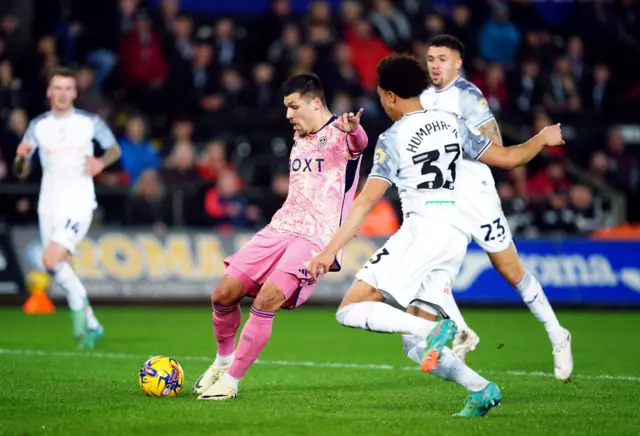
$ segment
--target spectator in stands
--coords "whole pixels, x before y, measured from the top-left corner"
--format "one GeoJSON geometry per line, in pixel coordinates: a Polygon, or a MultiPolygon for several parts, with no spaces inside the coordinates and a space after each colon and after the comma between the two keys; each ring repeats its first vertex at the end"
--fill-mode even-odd
{"type": "Polygon", "coordinates": [[[14,76],[14,70],[11,61],[7,59],[3,60],[0,59],[0,125],[4,125],[13,109],[19,108],[24,106],[24,99],[22,87],[22,82],[18,78],[14,76]]]}
{"type": "Polygon", "coordinates": [[[488,62],[494,62],[503,65],[509,64],[515,61],[515,57],[521,42],[521,37],[520,32],[516,26],[509,21],[508,9],[507,6],[500,2],[495,2],[491,5],[492,11],[491,18],[484,24],[478,36],[480,56],[488,62]]]}
{"type": "Polygon", "coordinates": [[[570,183],[565,174],[564,167],[561,160],[551,160],[544,170],[539,172],[527,182],[526,193],[530,199],[539,201],[554,195],[566,196],[570,188],[570,183]]]}
{"type": "Polygon", "coordinates": [[[315,65],[317,60],[316,51],[314,47],[307,44],[299,45],[296,52],[294,64],[290,69],[288,74],[292,76],[294,75],[306,73],[314,73],[315,65]]]}
{"type": "Polygon", "coordinates": [[[122,150],[121,164],[128,177],[130,186],[135,184],[142,173],[146,170],[158,170],[160,162],[158,154],[146,136],[146,126],[144,120],[139,116],[133,116],[128,121],[126,127],[125,135],[118,140],[122,150]]]}
{"type": "Polygon", "coordinates": [[[206,144],[205,148],[198,161],[196,168],[201,177],[205,180],[211,182],[216,182],[220,173],[226,170],[234,170],[233,166],[228,162],[226,144],[220,140],[215,140],[206,144]]]}
{"type": "Polygon", "coordinates": [[[540,79],[540,67],[538,62],[532,58],[525,58],[520,64],[520,69],[515,74],[510,87],[511,91],[512,105],[522,112],[526,113],[530,111],[536,106],[541,103],[542,97],[542,93],[540,79]]]}
{"type": "Polygon", "coordinates": [[[605,153],[601,151],[596,151],[592,156],[589,163],[589,168],[588,173],[591,181],[596,184],[600,186],[607,186],[607,173],[608,161],[607,157],[605,153]]]}
{"type": "Polygon", "coordinates": [[[570,36],[567,42],[567,56],[569,60],[571,75],[580,88],[587,74],[587,68],[586,61],[584,58],[584,46],[580,36],[570,36]]]}
{"type": "Polygon", "coordinates": [[[568,231],[573,234],[577,235],[586,236],[592,231],[605,225],[605,218],[602,210],[596,210],[593,203],[592,193],[585,185],[576,185],[571,188],[569,198],[570,200],[568,216],[566,220],[568,225],[568,231]]]}
{"type": "Polygon", "coordinates": [[[451,12],[451,20],[447,27],[447,33],[451,34],[459,39],[465,45],[465,59],[475,59],[477,52],[476,45],[476,33],[471,25],[471,11],[468,5],[461,3],[457,3],[453,5],[451,12]]]}
{"type": "Polygon", "coordinates": [[[104,119],[109,119],[110,115],[110,108],[108,103],[101,90],[95,86],[95,75],[93,70],[89,67],[81,67],[76,74],[76,79],[78,94],[74,104],[79,108],[95,113],[97,113],[104,119]]]}
{"type": "MultiPolygon", "coordinates": [[[[10,111],[6,125],[6,129],[3,129],[0,138],[0,153],[5,163],[9,165],[8,169],[11,169],[11,167],[15,158],[17,148],[23,137],[27,127],[28,121],[27,115],[25,109],[17,108],[10,111]]],[[[12,171],[5,174],[5,180],[15,181],[16,179],[12,171]]],[[[31,178],[32,180],[35,176],[31,174],[31,178]]]]}
{"type": "Polygon", "coordinates": [[[215,41],[214,45],[215,63],[221,67],[226,68],[239,65],[241,61],[240,57],[242,52],[242,48],[236,38],[234,21],[229,18],[220,18],[215,25],[215,41]]]}
{"type": "Polygon", "coordinates": [[[185,188],[188,190],[192,190],[203,182],[195,168],[195,163],[196,151],[192,144],[184,143],[174,147],[170,155],[165,162],[165,167],[161,173],[162,179],[167,186],[172,187],[185,188]]]}
{"type": "Polygon", "coordinates": [[[158,104],[157,99],[151,102],[147,100],[163,86],[168,76],[168,71],[165,56],[162,50],[161,40],[153,28],[152,22],[145,10],[139,10],[135,16],[134,27],[124,35],[121,42],[119,68],[120,66],[120,80],[131,93],[133,98],[148,110],[162,110],[158,107],[152,107],[158,104]]]}
{"type": "Polygon", "coordinates": [[[194,123],[188,117],[177,117],[171,125],[171,133],[169,137],[165,139],[162,151],[162,155],[168,156],[176,146],[186,145],[196,147],[193,141],[194,127],[194,123]]]}
{"type": "Polygon", "coordinates": [[[247,211],[247,199],[241,192],[241,182],[237,173],[232,170],[223,170],[219,175],[215,188],[211,188],[205,195],[205,211],[212,221],[219,229],[223,231],[246,227],[249,223],[246,215],[247,211]]]}
{"type": "Polygon", "coordinates": [[[616,98],[614,89],[611,85],[611,71],[605,64],[599,63],[594,66],[592,80],[586,88],[586,91],[584,96],[585,106],[593,110],[598,113],[605,113],[614,108],[616,98]]]}
{"type": "Polygon", "coordinates": [[[379,34],[386,45],[395,50],[403,50],[408,47],[411,36],[411,26],[404,13],[395,7],[390,0],[374,0],[374,4],[373,9],[369,15],[369,19],[375,31],[379,34]]]}
{"type": "Polygon", "coordinates": [[[268,115],[264,112],[273,112],[273,108],[278,106],[280,95],[275,80],[275,69],[270,63],[259,63],[254,66],[252,71],[253,85],[248,93],[247,100],[249,107],[260,110],[263,114],[268,115]]]}
{"type": "Polygon", "coordinates": [[[322,77],[323,83],[328,100],[331,101],[336,93],[340,92],[344,92],[348,93],[352,96],[357,97],[363,94],[363,90],[356,70],[353,65],[353,56],[351,48],[347,43],[338,43],[335,47],[333,57],[333,63],[329,66],[328,70],[323,72],[322,77]]]}
{"type": "Polygon", "coordinates": [[[557,57],[555,61],[553,73],[550,74],[544,86],[543,94],[543,98],[545,105],[550,111],[559,112],[578,112],[581,108],[581,99],[579,93],[579,89],[571,73],[569,58],[563,55],[557,57]]]}
{"type": "Polygon", "coordinates": [[[505,82],[505,76],[503,68],[498,64],[494,63],[487,66],[484,74],[475,76],[471,81],[480,88],[486,99],[489,106],[494,114],[498,117],[508,106],[508,102],[509,96],[505,82]]]}
{"type": "Polygon", "coordinates": [[[193,21],[187,14],[179,14],[174,20],[172,27],[174,32],[166,38],[167,56],[172,66],[178,64],[181,68],[185,68],[193,59],[195,55],[195,44],[193,40],[193,21]]]}
{"type": "Polygon", "coordinates": [[[286,71],[295,61],[297,54],[297,49],[301,43],[301,37],[300,30],[297,25],[292,23],[283,27],[280,37],[271,44],[268,50],[268,60],[277,67],[280,72],[286,71]]]}
{"type": "Polygon", "coordinates": [[[440,15],[436,13],[429,13],[425,18],[423,24],[423,28],[418,35],[419,39],[426,42],[435,36],[445,32],[445,25],[444,21],[440,15]]]}
{"type": "Polygon", "coordinates": [[[130,197],[126,206],[126,218],[125,222],[130,225],[147,227],[151,226],[155,232],[159,232],[164,231],[168,225],[172,223],[171,216],[170,202],[161,179],[156,171],[151,169],[147,169],[143,171],[133,187],[130,197]]]}
{"type": "Polygon", "coordinates": [[[620,130],[616,128],[611,128],[608,133],[607,144],[607,150],[609,182],[616,188],[627,194],[636,193],[639,188],[640,177],[637,158],[626,149],[624,138],[620,130]]]}
{"type": "Polygon", "coordinates": [[[355,24],[346,40],[350,46],[353,58],[353,63],[354,67],[358,73],[362,87],[367,93],[374,94],[377,84],[377,78],[376,69],[377,65],[382,58],[391,53],[391,51],[384,43],[381,39],[374,35],[370,24],[366,21],[362,19],[355,23],[355,24]]]}
{"type": "Polygon", "coordinates": [[[536,227],[545,233],[554,235],[566,233],[576,229],[571,221],[572,214],[568,207],[568,203],[567,196],[559,195],[551,195],[545,202],[542,208],[535,214],[535,221],[536,227]]]}
{"type": "Polygon", "coordinates": [[[157,11],[154,15],[154,26],[158,31],[159,35],[164,39],[170,39],[172,34],[175,32],[175,26],[176,20],[180,11],[180,4],[179,0],[160,0],[158,6],[157,11]]]}

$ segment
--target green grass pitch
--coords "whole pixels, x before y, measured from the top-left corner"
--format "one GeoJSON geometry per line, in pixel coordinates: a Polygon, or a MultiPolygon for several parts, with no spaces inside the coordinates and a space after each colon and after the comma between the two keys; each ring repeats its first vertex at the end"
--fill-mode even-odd
{"type": "Polygon", "coordinates": [[[60,310],[54,315],[27,316],[17,309],[0,309],[0,435],[261,435],[532,435],[640,435],[640,370],[638,330],[638,314],[627,312],[559,312],[560,320],[573,332],[575,365],[573,381],[567,385],[552,378],[552,354],[544,330],[528,312],[511,310],[466,310],[467,320],[481,337],[480,347],[468,357],[470,365],[498,384],[503,393],[503,404],[483,418],[470,419],[451,417],[463,407],[466,390],[416,371],[401,350],[400,337],[339,327],[331,309],[305,308],[277,315],[272,339],[240,385],[239,398],[226,402],[197,402],[190,391],[195,379],[206,369],[215,353],[210,309],[110,308],[97,307],[96,312],[106,328],[106,335],[94,352],[78,352],[71,337],[68,312],[60,310]],[[167,354],[176,358],[185,369],[186,383],[178,398],[147,398],[139,388],[137,379],[139,368],[149,355],[167,354]]]}

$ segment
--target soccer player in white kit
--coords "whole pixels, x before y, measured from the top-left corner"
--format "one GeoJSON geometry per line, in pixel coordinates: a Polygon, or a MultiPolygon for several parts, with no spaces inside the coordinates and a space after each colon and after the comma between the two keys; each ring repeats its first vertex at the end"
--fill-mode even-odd
{"type": "MultiPolygon", "coordinates": [[[[525,270],[518,256],[509,226],[503,213],[491,171],[486,164],[464,155],[458,166],[455,191],[457,205],[471,225],[471,234],[474,241],[486,252],[495,268],[518,292],[535,317],[544,325],[553,347],[555,377],[560,380],[568,380],[573,370],[570,332],[561,326],[538,280],[529,272],[525,270]]],[[[467,123],[478,129],[497,145],[502,145],[502,140],[497,123],[482,93],[475,85],[459,76],[464,56],[464,45],[451,35],[438,35],[429,42],[427,53],[427,66],[432,85],[420,95],[421,104],[427,109],[439,108],[463,117],[467,123]]],[[[450,293],[450,297],[442,309],[457,324],[459,331],[454,342],[454,351],[463,361],[467,353],[475,348],[479,341],[478,337],[467,325],[450,293]]]]}
{"type": "Polygon", "coordinates": [[[95,316],[87,297],[87,291],[69,264],[69,256],[74,254],[77,245],[85,236],[90,226],[94,210],[97,206],[93,178],[120,157],[121,151],[112,133],[102,119],[97,115],[74,108],[73,103],[77,95],[76,80],[73,70],[57,69],[51,73],[47,93],[51,109],[31,121],[17,150],[14,170],[20,178],[25,179],[30,171],[30,159],[38,149],[43,172],[38,207],[39,224],[43,249],[43,264],[58,285],[64,289],[71,314],[74,337],[80,341],[79,348],[91,349],[103,335],[105,331],[95,316]],[[93,138],[106,151],[100,159],[94,156],[93,138]]]}
{"type": "Polygon", "coordinates": [[[427,83],[426,73],[417,60],[411,56],[394,54],[383,59],[378,66],[378,92],[382,106],[395,124],[379,137],[374,157],[374,164],[366,184],[340,228],[320,254],[309,262],[308,270],[312,278],[329,270],[335,256],[357,233],[371,210],[393,183],[398,187],[404,218],[401,228],[372,257],[356,275],[356,280],[344,297],[336,314],[337,321],[344,326],[385,333],[402,333],[419,337],[425,342],[424,353],[420,360],[422,370],[459,384],[470,392],[460,416],[482,416],[501,402],[501,394],[496,384],[485,379],[464,364],[446,345],[456,334],[456,323],[449,319],[434,322],[400,310],[387,303],[392,303],[405,308],[412,304],[420,306],[440,301],[441,277],[452,282],[461,267],[470,238],[466,222],[457,209],[455,196],[456,168],[462,153],[490,165],[511,168],[527,163],[546,146],[563,145],[559,125],[549,127],[522,145],[506,148],[493,144],[491,140],[452,113],[440,110],[424,110],[418,98],[427,83]]]}

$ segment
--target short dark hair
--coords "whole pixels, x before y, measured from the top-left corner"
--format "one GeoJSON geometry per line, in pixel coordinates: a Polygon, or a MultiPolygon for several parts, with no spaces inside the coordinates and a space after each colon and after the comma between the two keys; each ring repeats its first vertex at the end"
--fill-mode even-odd
{"type": "Polygon", "coordinates": [[[307,73],[303,74],[299,74],[291,77],[282,84],[282,92],[284,97],[286,97],[297,92],[302,96],[309,95],[319,98],[324,105],[326,105],[325,93],[319,77],[316,74],[307,73]]]}
{"type": "Polygon", "coordinates": [[[463,43],[459,39],[454,36],[447,34],[441,34],[432,38],[427,44],[427,48],[432,47],[446,47],[458,52],[461,58],[464,59],[465,52],[465,48],[463,43]]]}
{"type": "Polygon", "coordinates": [[[57,77],[76,78],[76,74],[74,70],[68,68],[62,67],[57,67],[59,68],[54,68],[49,74],[48,79],[49,77],[49,83],[51,83],[52,79],[55,77],[57,77]]]}
{"type": "Polygon", "coordinates": [[[394,53],[383,58],[377,66],[378,84],[382,89],[392,92],[400,97],[405,99],[419,97],[421,94],[429,85],[427,73],[421,63],[412,55],[394,53]]]}

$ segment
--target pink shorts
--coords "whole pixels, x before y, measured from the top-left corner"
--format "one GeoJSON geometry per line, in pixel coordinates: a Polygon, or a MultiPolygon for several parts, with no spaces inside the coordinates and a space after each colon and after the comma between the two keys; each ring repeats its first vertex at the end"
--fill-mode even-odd
{"type": "Polygon", "coordinates": [[[282,308],[287,309],[292,309],[304,303],[313,291],[315,284],[308,274],[305,264],[321,251],[316,245],[302,238],[286,233],[280,233],[264,228],[237,252],[225,259],[225,273],[241,281],[248,292],[248,296],[255,297],[264,283],[269,280],[283,292],[286,300],[282,308]]]}

